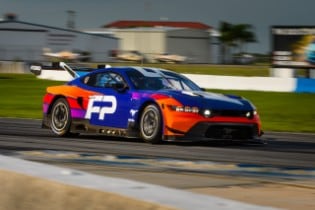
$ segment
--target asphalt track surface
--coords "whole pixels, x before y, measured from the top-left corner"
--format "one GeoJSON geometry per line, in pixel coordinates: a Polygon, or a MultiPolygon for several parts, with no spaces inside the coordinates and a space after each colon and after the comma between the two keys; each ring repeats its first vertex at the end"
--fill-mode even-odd
{"type": "Polygon", "coordinates": [[[167,142],[157,145],[153,145],[145,143],[138,139],[125,139],[93,135],[82,135],[75,138],[62,138],[54,136],[48,129],[41,129],[41,120],[39,120],[0,118],[0,153],[9,155],[21,151],[61,151],[74,152],[82,154],[105,155],[122,156],[148,158],[170,158],[178,160],[201,161],[211,161],[224,163],[245,164],[261,166],[266,166],[290,168],[311,169],[315,168],[315,134],[271,133],[266,132],[263,138],[265,144],[243,144],[224,142],[173,143],[167,142]]]}
{"type": "MultiPolygon", "coordinates": [[[[122,178],[200,193],[216,195],[217,191],[213,193],[210,189],[227,189],[227,187],[255,187],[264,186],[256,191],[260,193],[263,189],[265,195],[269,195],[268,187],[264,189],[265,184],[271,184],[276,190],[280,186],[293,187],[290,192],[294,193],[294,197],[298,196],[296,206],[281,206],[281,196],[272,203],[266,202],[273,198],[267,197],[256,203],[265,206],[273,206],[282,208],[301,209],[313,209],[314,203],[310,194],[314,193],[315,187],[315,134],[266,132],[262,139],[264,144],[245,144],[225,142],[205,142],[183,143],[167,142],[157,145],[145,143],[139,139],[128,139],[109,137],[97,135],[81,135],[75,138],[65,138],[57,137],[49,130],[41,128],[41,120],[6,118],[0,118],[0,154],[83,171],[94,174],[110,177],[122,178]],[[304,204],[300,205],[299,200],[304,200],[304,204]],[[296,194],[302,190],[304,194],[296,194]],[[304,199],[308,195],[308,201],[304,199]]],[[[251,197],[247,202],[252,203],[251,197]]],[[[286,191],[281,191],[284,196],[286,191]]],[[[234,193],[231,198],[235,197],[234,193]]]]}
{"type": "Polygon", "coordinates": [[[140,169],[147,171],[158,172],[186,172],[230,175],[247,176],[262,176],[266,178],[300,178],[304,176],[315,179],[315,134],[267,133],[263,136],[264,144],[245,144],[221,142],[211,142],[179,143],[167,142],[157,145],[153,145],[143,142],[139,139],[127,139],[93,135],[82,135],[75,138],[62,138],[54,136],[49,129],[41,129],[41,120],[0,118],[0,154],[12,156],[19,156],[25,159],[32,160],[65,166],[74,165],[76,169],[82,169],[92,173],[99,173],[99,166],[114,168],[107,171],[114,171],[140,169]],[[76,154],[74,158],[60,158],[60,154],[64,155],[70,153],[71,155],[76,154]],[[37,154],[41,151],[40,155],[33,155],[34,150],[37,154]],[[296,173],[296,171],[304,171],[305,173],[296,173]],[[230,164],[234,166],[231,170],[230,164]],[[190,160],[189,164],[185,163],[190,160]],[[174,162],[179,163],[174,165],[174,162]]]}

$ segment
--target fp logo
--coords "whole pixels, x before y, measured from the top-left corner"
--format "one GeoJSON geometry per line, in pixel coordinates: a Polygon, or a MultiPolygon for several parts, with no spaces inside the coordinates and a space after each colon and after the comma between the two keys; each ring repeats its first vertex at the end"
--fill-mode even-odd
{"type": "Polygon", "coordinates": [[[112,114],[116,111],[117,105],[117,101],[115,97],[113,96],[106,96],[100,95],[96,95],[94,96],[90,96],[89,99],[87,110],[85,117],[85,119],[91,119],[93,113],[98,113],[99,115],[98,119],[100,120],[104,120],[105,116],[105,114],[112,114]],[[105,104],[103,103],[106,102],[105,104]]]}

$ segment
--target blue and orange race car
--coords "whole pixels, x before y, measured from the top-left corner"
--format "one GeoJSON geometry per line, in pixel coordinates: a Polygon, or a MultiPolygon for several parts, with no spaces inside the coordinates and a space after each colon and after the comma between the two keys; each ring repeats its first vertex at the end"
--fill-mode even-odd
{"type": "Polygon", "coordinates": [[[164,140],[169,141],[192,141],[215,140],[249,140],[258,139],[262,134],[260,119],[255,107],[251,102],[241,97],[207,92],[183,75],[168,70],[146,67],[111,67],[93,71],[75,79],[64,85],[48,87],[43,100],[43,127],[50,128],[57,136],[70,136],[82,133],[95,133],[113,136],[142,138],[145,142],[158,143],[164,140]]]}

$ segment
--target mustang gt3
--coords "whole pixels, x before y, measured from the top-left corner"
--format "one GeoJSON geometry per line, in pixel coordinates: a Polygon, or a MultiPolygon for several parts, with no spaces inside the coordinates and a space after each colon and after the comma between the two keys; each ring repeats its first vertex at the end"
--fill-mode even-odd
{"type": "Polygon", "coordinates": [[[154,144],[165,141],[241,140],[239,141],[258,140],[262,134],[260,118],[254,105],[243,97],[207,92],[185,76],[169,70],[146,67],[108,67],[110,68],[97,69],[75,79],[63,85],[48,87],[43,100],[43,128],[50,128],[57,136],[71,136],[83,133],[93,133],[130,138],[140,138],[147,142],[154,144]]]}

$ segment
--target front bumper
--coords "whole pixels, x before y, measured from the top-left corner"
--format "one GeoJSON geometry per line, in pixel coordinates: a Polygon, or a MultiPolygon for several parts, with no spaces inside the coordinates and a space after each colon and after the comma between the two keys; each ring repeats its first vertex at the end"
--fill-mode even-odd
{"type": "Polygon", "coordinates": [[[220,123],[204,122],[200,122],[195,125],[185,133],[180,132],[170,128],[166,128],[177,135],[164,136],[164,140],[169,141],[206,141],[219,140],[240,141],[257,140],[263,133],[259,128],[257,124],[233,123],[220,123]]]}

